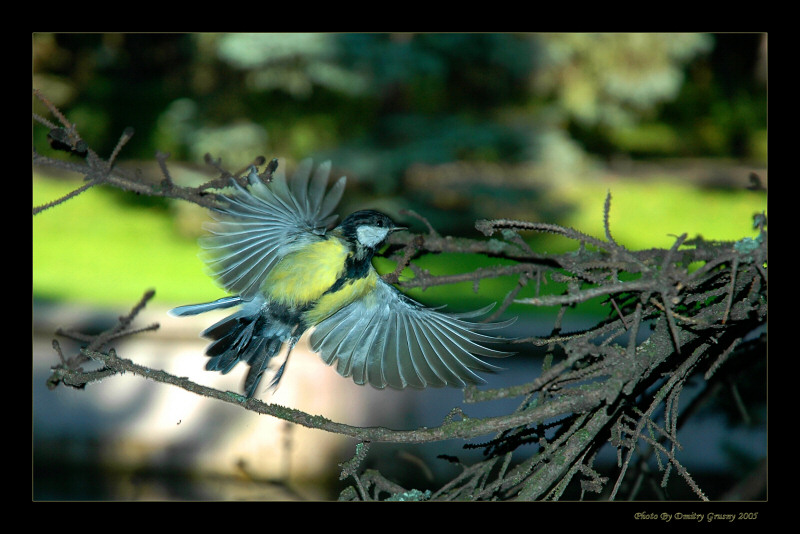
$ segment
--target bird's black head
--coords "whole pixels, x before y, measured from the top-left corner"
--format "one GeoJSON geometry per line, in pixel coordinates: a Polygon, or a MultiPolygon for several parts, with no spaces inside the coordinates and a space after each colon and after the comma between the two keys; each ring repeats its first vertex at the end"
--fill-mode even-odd
{"type": "Polygon", "coordinates": [[[356,244],[367,248],[373,250],[377,249],[386,239],[390,233],[404,229],[403,227],[398,227],[389,217],[382,213],[372,210],[361,210],[353,213],[344,219],[340,225],[343,235],[356,244]]]}

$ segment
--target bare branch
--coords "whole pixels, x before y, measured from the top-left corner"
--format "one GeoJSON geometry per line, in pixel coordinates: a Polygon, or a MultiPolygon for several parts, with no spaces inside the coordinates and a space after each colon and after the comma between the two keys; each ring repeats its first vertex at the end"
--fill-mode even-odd
{"type": "MultiPolygon", "coordinates": [[[[575,485],[581,494],[606,492],[608,498],[634,498],[650,486],[656,491],[676,472],[700,500],[709,499],[680,460],[679,430],[682,422],[697,410],[698,400],[679,410],[682,388],[690,380],[708,383],[701,400],[728,386],[743,409],[735,381],[739,375],[729,373],[730,364],[741,360],[740,352],[763,356],[765,341],[752,333],[767,323],[766,219],[758,218],[759,237],[734,243],[712,242],[680,235],[669,249],[628,250],[613,239],[610,223],[611,192],[603,205],[604,240],[557,224],[506,219],[477,221],[475,226],[486,238],[440,236],[427,219],[409,210],[405,213],[424,222],[426,234],[398,233],[390,237],[398,267],[383,278],[406,289],[471,281],[475,287],[486,278],[509,277],[516,284],[506,291],[491,321],[512,305],[556,307],[548,337],[521,337],[509,341],[522,349],[546,348],[541,374],[535,380],[492,390],[465,389],[465,402],[471,404],[505,398],[520,398],[518,408],[503,415],[473,418],[456,409],[436,427],[405,430],[352,426],[230,392],[217,390],[119,357],[109,343],[121,338],[158,329],[158,324],[134,328],[135,317],[153,296],[151,291],[110,329],[95,336],[62,328],[56,334],[88,345],[68,358],[56,340],[53,345],[57,361],[47,385],[52,388],[62,384],[77,388],[126,372],[299,425],[352,437],[359,441],[353,459],[342,464],[342,477],[356,484],[341,493],[342,500],[560,499],[575,485]],[[484,450],[485,459],[466,466],[453,457],[444,458],[463,467],[460,474],[433,493],[403,488],[371,470],[362,471],[371,442],[418,443],[472,438],[493,435],[486,443],[468,445],[484,450]],[[434,275],[413,264],[417,256],[444,252],[473,253],[505,261],[456,274],[434,275]],[[572,332],[563,332],[568,313],[595,298],[606,304],[607,315],[594,325],[572,332]],[[575,241],[577,250],[564,254],[539,254],[523,238],[522,232],[548,232],[575,241]],[[597,451],[606,441],[616,447],[620,471],[613,484],[592,466],[597,451]],[[646,457],[654,453],[661,482],[654,480],[646,457]],[[520,459],[516,452],[521,446],[536,447],[538,452],[520,459]],[[80,366],[90,360],[102,363],[101,369],[87,372],[80,366]],[[400,281],[400,274],[408,266],[415,278],[400,281]]],[[[168,167],[169,154],[155,154],[162,177],[159,183],[146,183],[139,175],[116,165],[133,131],[125,130],[106,161],[84,143],[73,124],[39,92],[34,91],[58,122],[34,114],[34,122],[48,128],[54,148],[70,152],[71,162],[33,153],[34,164],[81,173],[87,182],[63,197],[33,209],[33,215],[60,204],[99,184],[139,194],[184,200],[212,209],[218,204],[213,191],[245,179],[247,168],[231,172],[209,154],[205,160],[218,176],[195,188],[175,185],[168,167]]],[[[259,177],[269,183],[278,160],[270,160],[259,177]]],[[[253,162],[262,167],[267,159],[257,155],[253,162]]]]}

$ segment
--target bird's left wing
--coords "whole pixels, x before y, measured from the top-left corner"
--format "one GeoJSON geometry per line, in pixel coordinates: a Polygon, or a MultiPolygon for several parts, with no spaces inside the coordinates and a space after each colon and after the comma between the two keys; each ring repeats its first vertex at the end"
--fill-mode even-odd
{"type": "Polygon", "coordinates": [[[464,320],[485,313],[487,309],[465,314],[447,314],[424,306],[407,297],[390,285],[379,279],[374,292],[344,307],[317,325],[310,337],[311,347],[329,365],[336,361],[337,372],[344,377],[351,377],[359,385],[368,383],[377,388],[391,387],[401,389],[409,386],[418,388],[447,386],[464,387],[468,384],[486,383],[475,371],[489,372],[501,369],[482,360],[477,356],[504,357],[511,354],[488,348],[487,344],[502,341],[481,332],[505,326],[514,320],[501,323],[474,323],[464,320]]]}
{"type": "Polygon", "coordinates": [[[312,160],[302,160],[288,183],[283,170],[276,171],[268,184],[263,184],[253,167],[249,176],[249,185],[246,189],[233,181],[234,193],[223,196],[223,207],[211,213],[216,220],[205,228],[212,234],[199,240],[204,250],[203,258],[209,267],[211,275],[229,292],[249,300],[259,289],[263,281],[276,262],[296,245],[311,236],[324,234],[327,228],[335,222],[337,217],[332,214],[342,196],[346,180],[343,176],[328,189],[327,185],[331,168],[330,162],[323,162],[312,174],[312,160]]]}

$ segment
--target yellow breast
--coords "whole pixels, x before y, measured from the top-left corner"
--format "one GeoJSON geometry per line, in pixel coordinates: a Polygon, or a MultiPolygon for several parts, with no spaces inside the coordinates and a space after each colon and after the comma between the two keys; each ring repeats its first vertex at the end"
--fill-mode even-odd
{"type": "Polygon", "coordinates": [[[321,240],[308,245],[298,251],[287,254],[272,270],[262,285],[262,290],[267,298],[291,307],[303,306],[316,301],[329,289],[342,274],[348,249],[342,242],[335,238],[321,240]]]}
{"type": "Polygon", "coordinates": [[[306,312],[304,315],[305,320],[308,325],[313,325],[317,324],[338,310],[356,300],[362,298],[373,290],[377,281],[378,275],[374,269],[370,269],[366,277],[361,278],[348,281],[344,284],[335,292],[324,294],[319,300],[316,306],[306,312]]]}
{"type": "Polygon", "coordinates": [[[349,251],[348,247],[338,238],[332,236],[308,245],[297,251],[287,254],[271,271],[262,285],[262,291],[269,300],[293,308],[309,308],[303,316],[309,325],[313,325],[355,300],[369,293],[374,287],[377,280],[377,273],[371,268],[366,277],[345,282],[334,292],[326,293],[344,273],[345,264],[349,251]]]}

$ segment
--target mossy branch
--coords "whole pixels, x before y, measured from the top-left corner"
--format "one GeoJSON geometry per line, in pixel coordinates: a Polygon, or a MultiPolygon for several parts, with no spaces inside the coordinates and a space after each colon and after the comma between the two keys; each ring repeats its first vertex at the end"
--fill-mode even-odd
{"type": "MultiPolygon", "coordinates": [[[[385,279],[404,287],[425,287],[504,276],[517,279],[492,318],[496,317],[512,304],[557,307],[550,336],[531,336],[513,340],[519,347],[546,347],[542,372],[534,381],[493,390],[465,389],[465,402],[476,403],[501,398],[522,398],[518,407],[509,414],[474,419],[455,409],[438,427],[407,430],[352,426],[230,392],[217,390],[119,357],[111,346],[116,339],[158,329],[158,325],[132,328],[135,317],[153,295],[150,291],[112,329],[94,336],[64,329],[56,333],[87,345],[68,359],[54,341],[59,361],[47,383],[52,389],[60,384],[78,388],[126,372],[293,423],[354,438],[360,448],[343,470],[343,476],[353,478],[357,487],[342,492],[341,499],[361,499],[448,500],[560,499],[576,479],[583,495],[594,492],[605,498],[637,498],[641,477],[650,477],[644,459],[652,453],[658,459],[661,480],[654,485],[663,487],[673,472],[682,478],[700,500],[710,498],[679,460],[678,429],[696,408],[678,409],[680,395],[690,379],[701,382],[705,388],[700,398],[715,394],[723,383],[727,387],[765,356],[764,327],[767,315],[767,234],[764,214],[755,215],[759,236],[734,242],[716,242],[680,235],[669,249],[628,250],[613,239],[609,223],[610,193],[604,203],[605,240],[556,224],[505,219],[476,222],[476,228],[485,238],[456,238],[440,235],[427,220],[415,213],[427,226],[427,234],[394,234],[390,242],[398,251],[398,268],[385,279]],[[359,472],[369,442],[421,443],[452,439],[468,439],[489,434],[495,438],[474,447],[484,449],[485,459],[463,468],[462,473],[433,493],[404,489],[371,470],[359,472]],[[474,253],[503,259],[506,263],[455,275],[435,276],[414,266],[413,260],[421,254],[444,252],[474,253]],[[609,308],[606,318],[581,331],[563,332],[562,321],[574,306],[597,299],[609,308]],[[577,251],[556,255],[535,253],[522,237],[523,232],[550,232],[574,240],[577,251]],[[619,470],[614,480],[597,472],[593,464],[596,453],[607,442],[617,449],[619,470]],[[566,291],[557,294],[541,292],[549,282],[566,283],[566,291]],[[518,460],[516,449],[536,445],[538,453],[518,460]],[[407,265],[414,269],[415,278],[398,282],[399,274],[407,265]],[[84,371],[82,365],[91,359],[103,364],[99,371],[84,371]],[[535,296],[518,297],[532,283],[535,296]]],[[[220,176],[196,188],[181,187],[172,182],[165,153],[155,155],[164,179],[158,184],[146,184],[134,173],[119,169],[116,162],[133,131],[126,130],[106,161],[87,147],[74,126],[42,94],[34,91],[60,124],[34,114],[34,120],[48,128],[52,145],[84,160],[64,160],[33,153],[33,163],[84,174],[87,183],[66,196],[33,209],[34,214],[56,206],[101,183],[139,194],[181,199],[211,208],[216,204],[214,190],[242,177],[242,172],[230,172],[210,156],[205,160],[220,176]]],[[[274,160],[264,172],[274,172],[274,160]]],[[[262,165],[266,160],[260,156],[253,161],[262,165]]]]}

